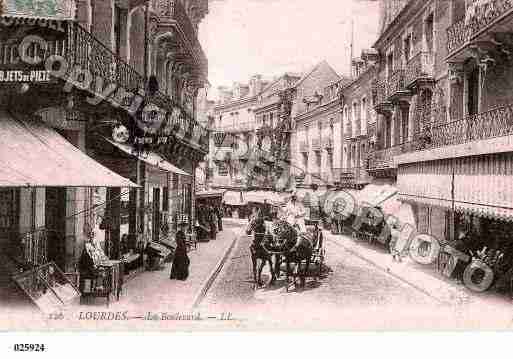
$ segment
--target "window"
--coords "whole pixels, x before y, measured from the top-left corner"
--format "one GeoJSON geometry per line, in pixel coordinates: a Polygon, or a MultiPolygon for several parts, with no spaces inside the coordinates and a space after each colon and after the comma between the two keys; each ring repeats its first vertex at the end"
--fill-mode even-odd
{"type": "Polygon", "coordinates": [[[468,115],[470,116],[474,115],[478,113],[479,95],[479,71],[478,67],[477,67],[470,71],[467,78],[468,84],[468,97],[467,101],[468,105],[468,115]]]}
{"type": "Polygon", "coordinates": [[[433,52],[433,43],[434,23],[434,18],[432,12],[426,19],[424,24],[425,28],[425,37],[426,51],[431,52],[433,52]]]}
{"type": "Polygon", "coordinates": [[[389,78],[392,74],[394,70],[394,63],[393,52],[392,52],[387,55],[386,64],[387,75],[389,78]]]}
{"type": "Polygon", "coordinates": [[[270,120],[269,119],[270,125],[271,127],[275,127],[273,126],[274,120],[273,122],[274,113],[271,112],[269,116],[270,120]]]}
{"type": "Polygon", "coordinates": [[[406,63],[410,60],[411,46],[411,34],[408,34],[404,40],[403,48],[404,50],[404,55],[405,63],[406,63]]]}
{"type": "Polygon", "coordinates": [[[228,174],[228,169],[226,164],[222,162],[221,161],[218,165],[218,175],[221,176],[227,176],[228,174]]]}
{"type": "Polygon", "coordinates": [[[114,15],[113,13],[114,21],[114,30],[113,28],[114,34],[114,52],[119,58],[120,56],[121,40],[121,8],[115,4],[114,9],[114,15]]]}

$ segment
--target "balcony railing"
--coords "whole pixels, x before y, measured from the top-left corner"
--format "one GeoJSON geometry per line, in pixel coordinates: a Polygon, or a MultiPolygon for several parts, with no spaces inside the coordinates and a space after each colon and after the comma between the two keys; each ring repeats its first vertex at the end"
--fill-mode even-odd
{"type": "Polygon", "coordinates": [[[301,141],[299,145],[299,149],[301,153],[308,153],[309,151],[309,143],[306,141],[301,141]]]}
{"type": "MultiPolygon", "coordinates": [[[[50,51],[46,51],[45,58],[53,54],[59,54],[65,57],[70,66],[78,66],[82,69],[90,71],[94,79],[102,78],[104,85],[114,83],[128,91],[135,92],[139,89],[144,87],[144,77],[128,64],[113,53],[92,35],[78,24],[69,22],[68,27],[67,37],[64,43],[57,43],[49,46],[50,51]]],[[[154,96],[148,98],[147,102],[153,103],[169,113],[179,112],[180,116],[170,116],[176,126],[185,131],[185,139],[197,139],[196,145],[200,146],[202,150],[208,151],[208,131],[202,126],[181,106],[177,104],[168,96],[159,91],[154,96]]]]}
{"type": "Polygon", "coordinates": [[[433,78],[433,74],[434,58],[432,53],[428,52],[420,52],[409,60],[406,67],[405,81],[405,85],[409,86],[419,79],[433,78]]]}
{"type": "Polygon", "coordinates": [[[218,126],[214,127],[214,130],[218,131],[229,132],[243,132],[252,131],[256,129],[256,127],[255,122],[242,122],[244,123],[239,123],[231,125],[218,126]]]}
{"type": "Polygon", "coordinates": [[[486,29],[497,20],[508,15],[513,9],[513,2],[509,0],[492,0],[477,6],[470,12],[468,8],[466,14],[467,19],[463,19],[455,23],[447,29],[447,48],[449,54],[463,46],[476,36],[481,32],[486,29]]]}
{"type": "Polygon", "coordinates": [[[405,91],[405,70],[403,69],[396,69],[391,75],[388,80],[387,85],[387,97],[390,97],[397,93],[404,91],[405,91]]]}
{"type": "Polygon", "coordinates": [[[173,1],[156,1],[154,6],[160,15],[160,19],[164,22],[168,22],[172,21],[176,22],[187,38],[187,40],[191,45],[193,51],[204,71],[208,68],[208,60],[198,39],[198,35],[185,9],[180,1],[175,0],[173,1]]]}
{"type": "Polygon", "coordinates": [[[312,139],[311,144],[312,150],[315,151],[319,151],[321,150],[320,139],[315,138],[317,139],[312,139]]]}
{"type": "Polygon", "coordinates": [[[374,102],[376,105],[381,104],[387,102],[388,95],[387,94],[387,80],[385,76],[381,75],[376,78],[372,86],[374,94],[375,97],[374,102]]]}
{"type": "Polygon", "coordinates": [[[406,144],[403,144],[395,146],[389,148],[378,150],[371,152],[369,156],[369,170],[386,169],[390,168],[394,168],[394,157],[403,153],[407,151],[408,145],[406,144]]]}
{"type": "Polygon", "coordinates": [[[413,151],[437,148],[445,146],[454,145],[509,135],[513,135],[513,104],[509,104],[481,113],[464,118],[459,120],[433,127],[415,135],[413,141],[405,145],[404,151],[408,152],[413,151]]]}

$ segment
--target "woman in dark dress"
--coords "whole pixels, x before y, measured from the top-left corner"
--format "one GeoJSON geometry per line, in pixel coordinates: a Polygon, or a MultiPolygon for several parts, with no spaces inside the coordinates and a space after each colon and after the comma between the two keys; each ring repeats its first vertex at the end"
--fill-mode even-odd
{"type": "Polygon", "coordinates": [[[190,261],[187,254],[186,243],[186,238],[184,232],[184,230],[188,223],[181,222],[179,228],[176,234],[176,241],[177,245],[171,270],[170,279],[185,280],[189,277],[189,269],[190,261]]]}

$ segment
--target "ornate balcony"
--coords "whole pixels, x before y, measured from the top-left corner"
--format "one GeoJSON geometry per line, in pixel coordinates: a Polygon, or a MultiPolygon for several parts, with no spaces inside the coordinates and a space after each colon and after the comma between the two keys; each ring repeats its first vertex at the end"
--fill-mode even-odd
{"type": "Polygon", "coordinates": [[[407,149],[407,144],[400,144],[402,145],[395,146],[388,148],[374,151],[369,154],[368,169],[367,169],[370,174],[375,177],[396,177],[396,166],[394,161],[394,157],[403,153],[407,149]]]}
{"type": "Polygon", "coordinates": [[[392,113],[393,107],[392,103],[388,99],[388,81],[383,75],[379,75],[374,81],[372,85],[372,90],[374,98],[375,109],[377,113],[384,115],[389,115],[392,113]]]}
{"type": "Polygon", "coordinates": [[[423,85],[432,85],[434,81],[434,57],[432,53],[426,52],[420,52],[409,60],[406,67],[405,80],[405,86],[411,89],[415,89],[423,85]]]}
{"type": "Polygon", "coordinates": [[[433,149],[447,146],[456,145],[500,137],[513,135],[513,104],[509,104],[481,113],[448,123],[426,129],[422,132],[415,135],[413,141],[405,145],[403,149],[403,153],[416,151],[433,149]]]}
{"type": "Polygon", "coordinates": [[[153,8],[157,16],[156,20],[158,28],[162,28],[162,33],[168,32],[170,27],[176,30],[176,35],[181,38],[181,43],[186,46],[189,53],[197,64],[201,72],[201,76],[206,79],[208,72],[208,60],[198,39],[197,31],[190,19],[181,1],[175,0],[160,1],[154,0],[153,8]]]}
{"type": "Polygon", "coordinates": [[[309,145],[308,141],[301,141],[299,145],[299,151],[302,153],[308,153],[309,151],[309,145]]]}
{"type": "Polygon", "coordinates": [[[391,75],[388,80],[387,87],[387,91],[388,101],[393,103],[399,101],[400,101],[401,97],[405,95],[409,95],[409,91],[405,85],[405,75],[406,73],[404,69],[396,69],[391,75]]]}
{"type": "Polygon", "coordinates": [[[255,122],[245,122],[241,123],[238,123],[233,125],[217,126],[214,129],[217,131],[221,131],[231,133],[250,132],[255,130],[256,128],[255,122]]]}
{"type": "Polygon", "coordinates": [[[356,169],[354,168],[337,168],[334,175],[338,176],[338,182],[340,187],[345,188],[350,188],[354,187],[356,179],[356,169]]]}
{"type": "MultiPolygon", "coordinates": [[[[68,21],[59,23],[63,31],[61,37],[54,36],[46,39],[46,49],[42,49],[39,45],[33,45],[32,51],[40,56],[44,63],[49,58],[56,55],[64,58],[68,68],[76,68],[91,75],[92,82],[83,91],[98,97],[100,103],[92,110],[98,112],[102,108],[110,107],[109,103],[123,109],[128,110],[135,94],[145,87],[144,77],[128,64],[116,55],[86,30],[75,22],[68,21]],[[107,97],[104,92],[110,85],[114,90],[107,97]]],[[[145,103],[155,105],[168,114],[171,127],[183,132],[182,141],[191,146],[196,147],[205,153],[208,152],[208,131],[196,121],[184,107],[176,103],[166,95],[158,91],[152,96],[146,96],[145,103]]],[[[0,64],[0,69],[8,68],[12,69],[17,68],[21,69],[28,66],[19,62],[18,50],[20,43],[14,41],[0,48],[0,56],[3,60],[0,64]]],[[[54,78],[46,88],[49,94],[48,98],[56,102],[61,101],[64,94],[58,80],[54,78]]],[[[41,65],[31,67],[31,69],[42,69],[41,65]]],[[[85,109],[89,104],[85,101],[81,101],[85,109]]],[[[47,102],[45,106],[53,105],[47,102]]]]}
{"type": "Polygon", "coordinates": [[[321,149],[320,139],[316,138],[314,139],[312,139],[311,144],[312,150],[317,152],[322,150],[321,149]]]}
{"type": "Polygon", "coordinates": [[[511,19],[511,15],[513,12],[513,3],[509,0],[492,0],[475,4],[466,9],[465,18],[455,23],[447,29],[447,39],[448,59],[457,60],[458,54],[464,49],[474,42],[486,39],[496,25],[501,27],[495,32],[512,32],[513,26],[511,19]]]}

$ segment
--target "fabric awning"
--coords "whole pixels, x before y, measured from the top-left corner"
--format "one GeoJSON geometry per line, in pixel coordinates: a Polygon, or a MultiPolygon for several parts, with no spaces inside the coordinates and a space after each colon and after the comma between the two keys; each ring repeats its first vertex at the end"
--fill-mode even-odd
{"type": "Polygon", "coordinates": [[[195,197],[197,198],[195,199],[206,198],[222,198],[224,193],[227,191],[223,190],[214,191],[216,190],[214,190],[212,191],[206,191],[196,192],[195,197]]]}
{"type": "Polygon", "coordinates": [[[242,192],[230,191],[226,191],[223,196],[223,200],[227,205],[238,206],[245,205],[246,203],[244,196],[242,192]]]}
{"type": "Polygon", "coordinates": [[[509,152],[490,156],[479,156],[453,159],[453,161],[418,163],[403,168],[399,166],[398,173],[398,183],[403,201],[413,202],[450,209],[454,207],[455,211],[463,212],[479,216],[511,221],[513,217],[513,156],[509,152]],[[421,174],[423,180],[419,180],[421,174]]]}
{"type": "Polygon", "coordinates": [[[191,176],[191,175],[179,168],[173,165],[157,153],[150,151],[144,153],[146,154],[137,156],[132,146],[125,144],[120,144],[106,138],[104,139],[122,151],[128,154],[138,158],[142,161],[162,170],[184,176],[191,176]]]}
{"type": "Polygon", "coordinates": [[[136,184],[101,165],[72,144],[54,130],[38,119],[26,119],[0,111],[0,180],[0,187],[23,187],[27,186],[40,187],[138,187],[136,184]]]}

